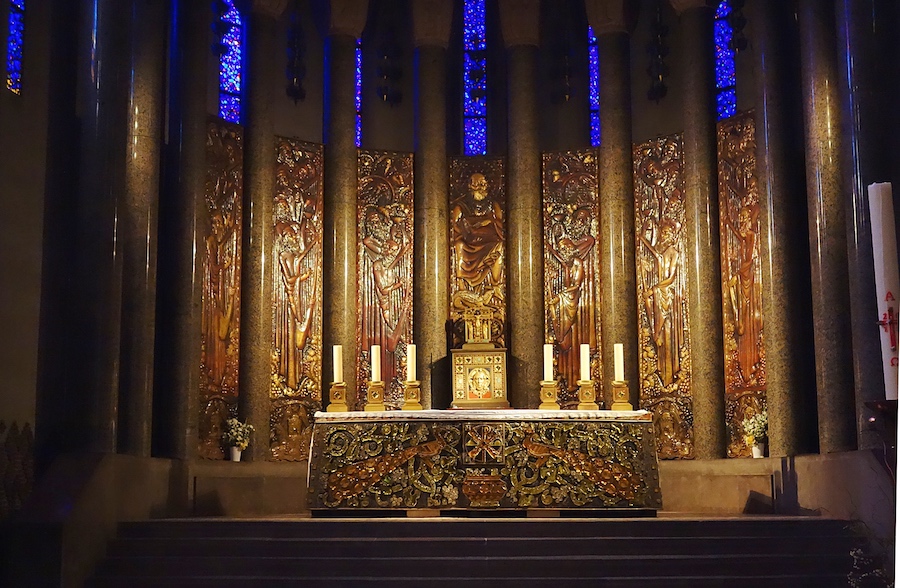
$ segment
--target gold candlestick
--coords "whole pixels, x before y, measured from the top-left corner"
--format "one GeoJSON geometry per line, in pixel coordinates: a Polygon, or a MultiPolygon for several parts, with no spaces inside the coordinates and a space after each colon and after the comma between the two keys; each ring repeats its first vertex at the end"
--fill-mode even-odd
{"type": "Polygon", "coordinates": [[[554,380],[542,380],[540,393],[541,403],[538,408],[541,410],[559,410],[560,408],[558,401],[558,382],[554,380]]]}
{"type": "Polygon", "coordinates": [[[385,411],[386,407],[384,403],[384,381],[370,381],[368,384],[366,404],[364,410],[367,411],[385,411]]]}
{"type": "Polygon", "coordinates": [[[611,409],[617,411],[633,411],[634,409],[632,404],[629,401],[628,381],[618,381],[614,380],[612,383],[612,395],[613,401],[611,409]]]}
{"type": "Polygon", "coordinates": [[[404,403],[401,408],[401,410],[423,410],[420,393],[420,381],[417,380],[413,381],[406,380],[403,385],[404,387],[404,403]]]}
{"type": "Polygon", "coordinates": [[[579,403],[576,408],[579,410],[599,410],[599,406],[596,402],[595,385],[592,380],[579,380],[577,381],[579,388],[579,403]]]}
{"type": "Polygon", "coordinates": [[[346,403],[346,386],[345,382],[332,382],[329,393],[329,403],[325,412],[342,412],[349,411],[349,407],[346,403]]]}

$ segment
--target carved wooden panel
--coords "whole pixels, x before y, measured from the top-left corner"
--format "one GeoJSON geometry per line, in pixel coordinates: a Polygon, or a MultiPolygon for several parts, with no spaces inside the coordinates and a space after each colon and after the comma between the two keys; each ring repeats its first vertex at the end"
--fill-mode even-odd
{"type": "Polygon", "coordinates": [[[402,382],[406,377],[406,344],[412,343],[413,265],[413,154],[395,153],[360,151],[358,159],[358,282],[357,299],[359,311],[357,333],[357,391],[360,404],[365,399],[371,372],[371,345],[381,345],[381,372],[385,387],[385,404],[392,408],[398,408],[404,403],[402,382]]]}
{"type": "Polygon", "coordinates": [[[490,339],[495,345],[506,348],[506,332],[506,197],[505,162],[503,158],[481,157],[459,157],[450,159],[450,317],[452,324],[452,347],[459,348],[465,341],[465,328],[463,317],[467,310],[483,306],[492,311],[490,339]]]}
{"type": "Polygon", "coordinates": [[[693,444],[689,325],[686,276],[684,189],[682,139],[679,134],[649,141],[634,147],[636,258],[640,359],[639,364],[641,407],[654,412],[659,456],[663,458],[689,458],[693,456],[693,444]]]}
{"type": "Polygon", "coordinates": [[[760,205],[757,186],[755,149],[756,145],[753,114],[749,111],[718,123],[717,130],[720,221],[726,394],[725,403],[728,438],[727,452],[729,457],[750,456],[750,449],[744,441],[741,420],[766,409],[766,361],[762,309],[762,278],[760,261],[759,224],[760,205]]]}
{"type": "Polygon", "coordinates": [[[321,406],[323,242],[323,146],[279,137],[276,141],[276,163],[272,245],[273,319],[272,373],[270,391],[270,451],[273,459],[302,460],[308,457],[313,415],[321,406]]]}
{"type": "Polygon", "coordinates": [[[199,454],[201,458],[224,459],[221,434],[225,419],[236,414],[238,391],[238,372],[241,256],[243,137],[241,127],[214,118],[207,125],[205,202],[207,207],[206,226],[202,227],[205,245],[201,302],[202,312],[200,405],[199,433],[200,437],[199,454]]]}
{"type": "Polygon", "coordinates": [[[591,346],[591,377],[596,382],[602,382],[600,354],[600,302],[599,243],[598,183],[595,152],[586,152],[543,153],[543,216],[545,315],[545,341],[554,343],[555,360],[560,387],[559,400],[562,407],[573,407],[578,404],[577,383],[580,371],[579,345],[585,343],[591,346]]]}

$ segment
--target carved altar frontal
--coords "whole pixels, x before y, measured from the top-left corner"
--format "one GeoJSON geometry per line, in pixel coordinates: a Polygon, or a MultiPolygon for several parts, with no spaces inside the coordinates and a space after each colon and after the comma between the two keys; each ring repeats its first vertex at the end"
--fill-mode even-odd
{"type": "Polygon", "coordinates": [[[565,509],[618,509],[659,510],[662,506],[652,414],[646,411],[430,410],[422,411],[350,412],[316,413],[309,468],[309,504],[312,511],[342,510],[565,509]]]}

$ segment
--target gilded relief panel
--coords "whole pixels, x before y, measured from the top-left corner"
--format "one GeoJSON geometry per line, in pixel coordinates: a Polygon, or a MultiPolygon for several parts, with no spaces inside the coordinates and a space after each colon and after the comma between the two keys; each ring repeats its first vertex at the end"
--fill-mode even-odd
{"type": "Polygon", "coordinates": [[[543,153],[543,226],[544,248],[545,341],[554,344],[555,359],[560,386],[559,401],[564,408],[574,408],[578,403],[578,382],[580,370],[579,345],[588,343],[591,348],[591,377],[596,382],[602,382],[600,355],[599,247],[594,236],[599,235],[598,186],[595,152],[543,153]]]}
{"type": "Polygon", "coordinates": [[[766,359],[762,311],[762,278],[760,260],[759,227],[760,206],[757,186],[755,149],[756,145],[753,112],[747,112],[720,122],[717,127],[718,163],[724,339],[726,394],[726,426],[728,434],[728,457],[750,456],[750,449],[744,441],[741,420],[766,409],[766,359]]]}
{"type": "Polygon", "coordinates": [[[450,159],[450,317],[452,324],[452,348],[459,348],[465,341],[465,326],[463,318],[467,311],[478,309],[490,314],[490,340],[499,347],[506,348],[506,201],[505,162],[503,158],[478,157],[462,157],[450,159]]]}
{"type": "Polygon", "coordinates": [[[279,137],[276,141],[276,165],[273,222],[272,268],[273,290],[273,340],[271,360],[270,411],[270,453],[274,460],[302,460],[308,457],[313,415],[321,406],[323,227],[323,146],[279,137]]]}
{"type": "Polygon", "coordinates": [[[241,127],[214,118],[207,125],[205,202],[207,212],[203,231],[205,247],[201,301],[202,316],[199,438],[199,457],[210,459],[224,459],[224,454],[221,439],[224,421],[231,416],[236,416],[238,389],[238,371],[241,257],[243,139],[241,127]]]}
{"type": "Polygon", "coordinates": [[[659,457],[664,458],[693,458],[693,445],[689,323],[686,280],[685,225],[682,139],[679,134],[649,141],[634,147],[636,254],[639,344],[640,407],[654,411],[659,457]]]}
{"type": "Polygon", "coordinates": [[[358,161],[358,290],[357,365],[358,399],[360,404],[364,401],[371,376],[371,345],[381,345],[381,377],[385,384],[385,404],[391,408],[400,408],[404,400],[402,383],[406,376],[407,355],[406,345],[412,342],[413,262],[413,154],[360,151],[358,161]]]}

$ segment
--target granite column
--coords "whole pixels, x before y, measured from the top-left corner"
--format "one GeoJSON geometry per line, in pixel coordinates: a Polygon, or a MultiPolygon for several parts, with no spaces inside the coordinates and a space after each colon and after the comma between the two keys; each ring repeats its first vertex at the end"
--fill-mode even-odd
{"type": "Polygon", "coordinates": [[[686,235],[688,264],[686,268],[688,285],[693,400],[695,457],[705,459],[724,457],[726,445],[724,403],[725,396],[719,219],[717,183],[715,116],[716,111],[714,70],[713,9],[704,0],[671,0],[680,15],[685,63],[691,64],[684,71],[684,167],[686,235]]]}
{"type": "Polygon", "coordinates": [[[620,0],[601,0],[587,3],[588,17],[597,36],[600,61],[600,122],[603,136],[598,155],[600,218],[601,293],[603,389],[606,408],[612,405],[611,384],[614,378],[614,343],[623,343],[625,378],[629,384],[630,403],[637,409],[639,402],[639,359],[635,257],[635,215],[632,156],[632,129],[630,59],[630,41],[624,18],[624,2],[620,0]]]}
{"type": "Polygon", "coordinates": [[[162,139],[167,1],[133,0],[131,4],[131,72],[125,162],[125,203],[120,224],[123,243],[123,296],[120,395],[121,401],[119,449],[133,455],[150,456],[151,445],[154,375],[154,350],[156,317],[157,233],[160,178],[160,154],[162,139]]]}
{"type": "Polygon", "coordinates": [[[255,429],[245,455],[252,461],[265,461],[269,455],[269,428],[272,339],[273,326],[272,317],[273,284],[272,249],[275,172],[275,142],[269,104],[271,89],[277,86],[276,57],[276,20],[284,10],[286,2],[257,1],[253,2],[248,28],[248,48],[249,70],[245,119],[245,160],[242,245],[241,306],[239,390],[239,415],[255,429]]]}
{"type": "Polygon", "coordinates": [[[414,334],[419,360],[418,371],[421,382],[422,403],[425,408],[446,408],[451,402],[447,331],[449,300],[449,199],[448,186],[446,94],[447,54],[452,16],[452,4],[441,0],[414,0],[412,4],[413,25],[416,48],[416,81],[414,187],[415,196],[414,261],[414,334]]]}
{"type": "Polygon", "coordinates": [[[327,39],[325,44],[326,66],[324,101],[324,219],[323,260],[326,278],[323,283],[323,375],[323,400],[328,397],[328,375],[333,373],[332,344],[344,345],[343,371],[349,405],[353,410],[357,391],[356,371],[357,319],[357,151],[355,141],[355,45],[365,23],[368,1],[331,0],[327,39]]]}
{"type": "Polygon", "coordinates": [[[165,186],[160,199],[160,232],[168,236],[159,243],[159,300],[157,363],[157,409],[154,427],[159,435],[161,455],[183,460],[196,457],[199,443],[198,423],[199,409],[201,333],[202,328],[201,301],[205,245],[203,241],[202,227],[206,213],[205,201],[208,70],[211,53],[206,33],[212,16],[209,2],[177,2],[172,33],[172,59],[170,67],[169,140],[167,145],[165,186]]]}
{"type": "Polygon", "coordinates": [[[888,36],[896,35],[896,23],[888,18],[888,0],[836,0],[838,67],[844,143],[842,151],[844,169],[842,190],[845,197],[852,342],[857,437],[860,448],[881,447],[881,438],[870,426],[868,419],[875,415],[865,402],[885,399],[885,393],[879,328],[873,323],[879,319],[874,278],[874,265],[873,252],[872,233],[867,186],[872,183],[890,181],[890,125],[885,124],[884,113],[891,111],[889,86],[882,81],[890,77],[888,36]]]}
{"type": "Polygon", "coordinates": [[[855,449],[856,445],[853,368],[852,358],[847,244],[843,187],[844,170],[840,159],[844,142],[839,96],[840,79],[838,74],[833,4],[826,7],[814,0],[799,0],[799,15],[801,58],[801,80],[804,109],[807,193],[812,282],[812,293],[819,434],[819,452],[826,453],[855,449]]]}
{"type": "Polygon", "coordinates": [[[804,285],[806,271],[802,256],[807,251],[806,238],[796,228],[805,226],[802,172],[789,162],[802,156],[802,146],[788,138],[801,132],[793,127],[799,119],[801,107],[789,89],[792,82],[790,57],[791,14],[788,6],[780,0],[755,0],[751,5],[750,17],[753,23],[753,44],[757,75],[755,121],[758,188],[760,197],[760,262],[762,271],[763,307],[766,352],[767,406],[770,456],[790,456],[814,451],[815,445],[808,441],[816,436],[807,410],[815,406],[804,402],[803,392],[814,384],[804,343],[812,338],[812,331],[802,317],[808,314],[808,285],[804,285]]]}
{"type": "Polygon", "coordinates": [[[128,67],[130,22],[129,3],[113,0],[99,0],[95,3],[82,3],[79,89],[81,97],[81,161],[77,217],[76,304],[75,335],[81,338],[73,348],[71,377],[82,384],[81,394],[90,407],[84,435],[91,451],[116,453],[118,428],[123,270],[123,242],[118,233],[124,202],[125,173],[124,158],[127,135],[128,67]]]}
{"type": "Polygon", "coordinates": [[[522,1],[500,0],[500,9],[502,31],[507,52],[508,76],[508,180],[507,267],[509,279],[508,306],[510,336],[509,351],[509,401],[514,408],[537,408],[539,403],[544,329],[542,215],[540,170],[541,162],[538,138],[537,80],[539,33],[539,2],[535,0],[522,1]]]}

